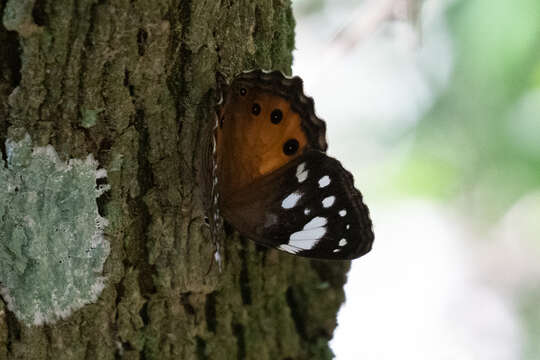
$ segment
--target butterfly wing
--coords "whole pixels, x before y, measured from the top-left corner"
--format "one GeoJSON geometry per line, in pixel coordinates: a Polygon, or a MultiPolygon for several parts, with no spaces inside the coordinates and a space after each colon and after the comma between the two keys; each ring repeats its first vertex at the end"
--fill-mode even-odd
{"type": "Polygon", "coordinates": [[[351,174],[344,169],[338,161],[326,155],[325,123],[315,115],[313,100],[303,93],[302,80],[298,77],[289,78],[277,71],[268,72],[256,70],[240,74],[223,89],[223,101],[217,109],[219,122],[215,132],[216,144],[216,163],[217,184],[215,193],[222,216],[242,234],[261,244],[302,256],[326,259],[354,259],[370,251],[374,237],[367,207],[363,204],[361,194],[355,189],[351,174]]]}
{"type": "Polygon", "coordinates": [[[242,233],[263,245],[276,248],[293,254],[307,257],[325,259],[353,259],[361,256],[370,251],[374,238],[368,208],[363,203],[361,193],[355,189],[352,175],[336,160],[317,150],[307,150],[299,157],[284,167],[258,180],[246,188],[239,190],[221,206],[225,219],[234,221],[233,225],[242,233]]]}

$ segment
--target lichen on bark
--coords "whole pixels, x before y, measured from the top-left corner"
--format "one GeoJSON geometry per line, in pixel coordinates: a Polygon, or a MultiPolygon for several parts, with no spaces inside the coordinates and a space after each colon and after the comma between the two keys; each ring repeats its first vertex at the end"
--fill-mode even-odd
{"type": "Polygon", "coordinates": [[[288,359],[324,359],[330,356],[328,341],[336,324],[336,313],[344,298],[342,288],[349,263],[317,262],[257,247],[253,242],[228,233],[223,244],[224,267],[221,274],[212,263],[215,248],[206,225],[203,196],[198,181],[203,155],[200,146],[213,115],[217,71],[229,78],[240,71],[252,68],[271,68],[290,73],[294,43],[294,21],[289,0],[258,1],[209,0],[205,1],[79,0],[0,0],[0,43],[0,143],[6,141],[8,130],[27,129],[37,147],[52,144],[63,161],[93,155],[107,171],[111,189],[98,200],[100,213],[110,221],[104,233],[112,248],[103,270],[108,282],[97,302],[50,326],[26,328],[0,301],[0,359],[288,359]]]}
{"type": "Polygon", "coordinates": [[[72,312],[97,299],[103,288],[105,279],[101,274],[105,260],[109,253],[109,243],[104,239],[103,229],[108,222],[98,214],[96,199],[110,188],[106,185],[96,186],[96,180],[106,178],[106,171],[97,168],[97,163],[90,155],[85,159],[71,159],[67,162],[61,162],[52,146],[33,148],[30,136],[26,133],[19,141],[9,138],[6,142],[7,163],[0,161],[0,241],[0,294],[13,314],[26,326],[54,323],[57,319],[70,317],[72,312]]]}

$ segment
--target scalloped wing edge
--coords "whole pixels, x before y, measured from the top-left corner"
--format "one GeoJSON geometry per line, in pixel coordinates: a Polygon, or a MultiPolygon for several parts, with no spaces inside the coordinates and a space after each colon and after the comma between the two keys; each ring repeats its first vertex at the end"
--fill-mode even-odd
{"type": "Polygon", "coordinates": [[[326,152],[328,145],[326,139],[326,122],[316,115],[313,98],[305,95],[303,87],[303,80],[297,76],[290,77],[277,70],[266,70],[256,69],[254,70],[248,70],[236,75],[231,83],[225,86],[222,79],[218,87],[221,91],[217,91],[222,94],[226,91],[226,87],[230,87],[237,82],[248,82],[251,84],[257,83],[259,87],[265,90],[276,93],[288,100],[293,110],[299,114],[302,119],[302,127],[304,130],[310,146],[314,149],[324,152],[326,152]]]}

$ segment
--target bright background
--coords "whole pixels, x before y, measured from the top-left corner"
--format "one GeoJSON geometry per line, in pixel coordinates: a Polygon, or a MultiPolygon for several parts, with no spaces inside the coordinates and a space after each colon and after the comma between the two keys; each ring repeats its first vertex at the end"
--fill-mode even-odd
{"type": "Polygon", "coordinates": [[[426,359],[493,360],[540,360],[540,0],[294,0],[297,29],[294,73],[303,77],[307,93],[315,98],[317,113],[328,122],[329,153],[350,169],[371,210],[376,237],[373,252],[353,263],[345,290],[347,299],[338,316],[339,324],[331,344],[338,360],[426,359]]]}

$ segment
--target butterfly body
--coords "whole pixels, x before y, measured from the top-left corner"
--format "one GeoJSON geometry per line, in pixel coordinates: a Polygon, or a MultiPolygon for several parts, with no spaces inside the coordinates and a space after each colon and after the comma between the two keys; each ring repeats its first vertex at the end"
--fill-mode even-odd
{"type": "Polygon", "coordinates": [[[277,71],[271,72],[257,70],[241,74],[223,89],[223,100],[217,110],[218,123],[215,130],[215,200],[222,216],[242,234],[265,246],[276,248],[296,255],[326,259],[353,259],[366,253],[371,249],[373,234],[367,208],[363,203],[361,194],[354,188],[352,176],[341,165],[338,161],[326,155],[325,123],[315,115],[312,99],[303,94],[302,81],[299,77],[287,78],[277,71]]]}

